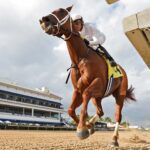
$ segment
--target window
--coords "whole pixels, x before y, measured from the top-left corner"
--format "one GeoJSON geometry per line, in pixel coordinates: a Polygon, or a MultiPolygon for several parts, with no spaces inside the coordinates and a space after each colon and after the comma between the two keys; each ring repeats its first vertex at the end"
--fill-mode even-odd
{"type": "Polygon", "coordinates": [[[2,93],[0,93],[0,98],[6,99],[6,94],[2,93]]]}
{"type": "Polygon", "coordinates": [[[5,112],[5,105],[0,105],[0,112],[5,112]]]}
{"type": "Polygon", "coordinates": [[[22,115],[23,113],[23,108],[19,107],[16,107],[4,105],[0,105],[0,112],[2,112],[9,113],[22,115]]]}
{"type": "Polygon", "coordinates": [[[24,114],[26,115],[30,115],[31,117],[32,113],[32,109],[24,108],[24,114]]]}
{"type": "Polygon", "coordinates": [[[27,98],[23,101],[26,103],[31,103],[31,99],[27,98]]]}
{"type": "Polygon", "coordinates": [[[50,117],[50,112],[39,110],[34,110],[34,116],[39,117],[50,117]]]}
{"type": "Polygon", "coordinates": [[[21,102],[21,97],[16,97],[16,101],[17,101],[21,102]]]}
{"type": "Polygon", "coordinates": [[[58,120],[59,116],[59,113],[53,112],[51,112],[51,117],[53,118],[57,118],[58,120]]]}
{"type": "Polygon", "coordinates": [[[15,98],[13,95],[9,95],[8,93],[7,98],[7,99],[12,100],[16,99],[15,98]]]}

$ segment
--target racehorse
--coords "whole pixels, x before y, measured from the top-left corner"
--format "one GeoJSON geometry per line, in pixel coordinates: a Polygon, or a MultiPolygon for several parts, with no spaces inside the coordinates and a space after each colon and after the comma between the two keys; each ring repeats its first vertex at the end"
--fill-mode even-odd
{"type": "Polygon", "coordinates": [[[101,103],[103,98],[107,96],[113,95],[115,97],[116,103],[115,117],[116,123],[114,132],[112,140],[112,146],[118,146],[118,134],[119,124],[122,118],[122,110],[124,103],[129,100],[136,101],[134,97],[132,85],[128,90],[128,81],[127,76],[123,68],[120,66],[123,76],[113,79],[109,92],[105,95],[108,83],[108,68],[107,64],[105,60],[102,56],[99,56],[96,52],[91,50],[91,48],[87,46],[81,37],[79,33],[75,31],[73,22],[71,18],[70,13],[72,6],[65,8],[60,8],[54,11],[48,15],[43,17],[40,21],[40,24],[45,33],[61,38],[66,42],[68,50],[72,64],[71,69],[71,78],[74,90],[73,93],[71,105],[68,109],[68,113],[73,119],[77,125],[77,135],[80,139],[84,139],[94,132],[94,126],[95,122],[99,120],[100,117],[104,115],[101,103]],[[87,109],[90,99],[91,99],[96,108],[96,114],[90,121],[86,121],[87,117],[87,109]],[[79,120],[75,111],[82,103],[82,106],[79,120]]]}

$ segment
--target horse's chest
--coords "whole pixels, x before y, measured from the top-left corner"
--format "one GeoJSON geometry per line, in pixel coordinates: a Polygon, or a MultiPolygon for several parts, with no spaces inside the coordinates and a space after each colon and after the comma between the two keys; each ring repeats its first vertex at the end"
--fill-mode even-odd
{"type": "Polygon", "coordinates": [[[89,62],[89,61],[84,60],[81,64],[80,62],[79,69],[81,76],[82,81],[84,84],[88,84],[91,80],[92,76],[92,71],[91,66],[89,62]]]}
{"type": "Polygon", "coordinates": [[[87,71],[88,64],[88,60],[84,59],[80,62],[80,63],[78,67],[79,67],[80,74],[82,75],[86,73],[87,71]]]}

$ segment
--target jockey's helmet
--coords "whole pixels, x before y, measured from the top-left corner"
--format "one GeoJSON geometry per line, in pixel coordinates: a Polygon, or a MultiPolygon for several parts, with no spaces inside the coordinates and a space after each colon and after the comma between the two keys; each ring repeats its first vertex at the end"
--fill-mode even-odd
{"type": "Polygon", "coordinates": [[[72,14],[74,15],[71,15],[73,21],[80,20],[82,20],[83,22],[83,20],[82,16],[77,14],[72,14]]]}
{"type": "Polygon", "coordinates": [[[77,32],[80,32],[83,28],[84,23],[83,19],[81,15],[74,14],[70,17],[72,17],[72,21],[74,22],[74,27],[77,32]]]}

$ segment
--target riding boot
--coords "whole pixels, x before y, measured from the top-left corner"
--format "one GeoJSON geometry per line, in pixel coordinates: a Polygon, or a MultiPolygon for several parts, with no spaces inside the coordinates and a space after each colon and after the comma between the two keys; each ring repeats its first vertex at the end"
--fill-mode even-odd
{"type": "Polygon", "coordinates": [[[108,52],[103,46],[99,45],[98,49],[99,47],[102,52],[100,53],[104,52],[103,53],[108,60],[109,60],[112,67],[117,66],[117,63],[115,61],[108,52]]]}

